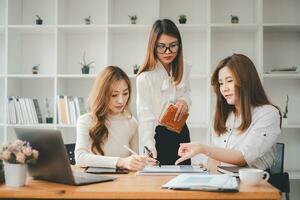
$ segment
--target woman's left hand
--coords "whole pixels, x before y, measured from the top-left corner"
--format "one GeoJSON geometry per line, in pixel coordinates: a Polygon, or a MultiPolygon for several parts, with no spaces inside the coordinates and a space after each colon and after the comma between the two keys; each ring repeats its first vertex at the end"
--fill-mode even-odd
{"type": "Polygon", "coordinates": [[[174,118],[174,121],[179,121],[183,115],[184,113],[188,112],[188,108],[187,103],[183,100],[178,100],[175,104],[176,107],[178,108],[174,118]]]}

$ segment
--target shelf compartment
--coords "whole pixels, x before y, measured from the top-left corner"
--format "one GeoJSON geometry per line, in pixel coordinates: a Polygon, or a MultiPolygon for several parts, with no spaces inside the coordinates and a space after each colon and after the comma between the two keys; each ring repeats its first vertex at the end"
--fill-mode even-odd
{"type": "Polygon", "coordinates": [[[55,95],[65,96],[69,96],[84,97],[84,99],[86,103],[86,99],[89,95],[92,89],[94,83],[94,79],[90,79],[72,78],[57,78],[57,94],[55,95]]]}
{"type": "Polygon", "coordinates": [[[39,74],[55,74],[55,29],[47,27],[28,27],[24,28],[8,28],[8,74],[32,74],[32,66],[40,64],[39,69],[39,74]]]}
{"type": "Polygon", "coordinates": [[[250,24],[257,23],[258,21],[259,1],[257,0],[245,0],[241,1],[237,0],[228,0],[224,1],[220,0],[211,0],[211,23],[231,24],[231,15],[233,15],[238,16],[239,20],[239,24],[250,24]]]}
{"type": "Polygon", "coordinates": [[[71,28],[59,28],[58,33],[58,74],[81,74],[81,68],[82,66],[78,63],[83,61],[83,55],[85,51],[86,61],[88,63],[92,61],[96,61],[90,66],[94,66],[90,70],[90,74],[95,74],[104,66],[106,62],[105,29],[102,27],[87,27],[83,29],[79,28],[69,27],[71,28]]]}
{"type": "Polygon", "coordinates": [[[140,65],[143,63],[146,53],[148,43],[148,39],[150,31],[150,29],[139,28],[129,29],[122,29],[116,28],[118,29],[112,28],[114,29],[109,29],[108,42],[108,63],[121,67],[128,75],[133,75],[133,65],[137,64],[140,65]]]}
{"type": "Polygon", "coordinates": [[[108,5],[108,20],[109,24],[131,24],[131,22],[128,16],[129,15],[136,15],[137,19],[136,23],[139,24],[150,24],[152,25],[154,21],[158,18],[158,7],[157,2],[159,1],[137,0],[126,0],[128,1],[120,0],[110,0],[108,5]],[[145,9],[140,9],[142,8],[147,8],[145,9]]]}
{"type": "Polygon", "coordinates": [[[299,178],[300,173],[299,175],[300,170],[299,169],[300,161],[299,159],[295,159],[300,153],[299,143],[300,139],[299,129],[283,129],[277,140],[277,142],[283,143],[285,144],[284,161],[284,167],[285,171],[289,172],[293,172],[290,174],[290,178],[294,180],[297,176],[299,178]]]}
{"type": "MultiPolygon", "coordinates": [[[[53,116],[54,114],[54,93],[55,95],[54,86],[54,78],[33,79],[31,78],[14,78],[8,77],[7,84],[8,89],[7,90],[7,96],[9,97],[13,96],[22,98],[26,98],[37,99],[39,104],[40,110],[42,117],[43,122],[47,121],[46,120],[47,113],[46,104],[46,98],[48,98],[50,106],[49,104],[50,115],[53,116]]],[[[40,124],[36,124],[34,125],[38,125],[40,124]]]]}
{"type": "Polygon", "coordinates": [[[90,16],[91,25],[100,24],[107,24],[107,1],[105,0],[59,0],[58,3],[58,22],[59,24],[68,25],[78,25],[80,24],[85,25],[85,18],[87,18],[90,16]]]}
{"type": "Polygon", "coordinates": [[[4,28],[0,28],[0,75],[6,74],[5,73],[5,48],[6,50],[5,41],[5,32],[4,28]]]}
{"type": "Polygon", "coordinates": [[[300,31],[287,31],[285,28],[285,31],[277,29],[281,27],[276,27],[277,32],[273,31],[272,32],[268,31],[268,28],[264,28],[263,40],[264,70],[263,68],[264,73],[269,72],[273,69],[281,68],[285,68],[295,66],[295,65],[299,67],[300,61],[299,53],[300,51],[300,31]]]}
{"type": "Polygon", "coordinates": [[[0,114],[1,112],[0,119],[0,124],[7,123],[3,120],[5,120],[4,117],[5,101],[6,103],[5,98],[5,79],[0,77],[0,92],[1,90],[0,95],[0,114]]]}
{"type": "Polygon", "coordinates": [[[256,67],[258,67],[258,60],[259,44],[258,46],[259,31],[253,32],[229,32],[225,31],[225,32],[212,29],[211,42],[211,67],[212,73],[219,62],[220,61],[225,58],[232,55],[234,53],[238,53],[243,54],[247,56],[252,60],[256,67]]]}
{"type": "Polygon", "coordinates": [[[191,66],[191,75],[194,74],[206,75],[207,73],[207,50],[208,46],[207,41],[207,32],[203,30],[200,29],[196,31],[191,31],[188,29],[180,29],[182,39],[183,49],[184,60],[187,64],[191,66]]]}
{"type": "Polygon", "coordinates": [[[267,92],[267,94],[272,102],[273,103],[278,106],[283,111],[285,110],[286,96],[287,95],[289,96],[288,113],[288,124],[300,124],[300,119],[299,117],[300,109],[299,105],[300,99],[299,89],[300,85],[300,80],[298,79],[267,79],[265,80],[264,81],[264,87],[267,92]]]}
{"type": "Polygon", "coordinates": [[[64,127],[59,126],[58,128],[61,132],[61,133],[63,140],[64,144],[75,143],[76,143],[76,126],[72,126],[64,127]]]}
{"type": "Polygon", "coordinates": [[[55,1],[51,0],[9,0],[8,3],[8,24],[11,25],[32,25],[36,24],[36,19],[37,19],[35,15],[39,15],[42,19],[43,21],[43,25],[54,25],[55,23],[55,1]]]}
{"type": "Polygon", "coordinates": [[[280,0],[264,0],[263,3],[263,23],[291,23],[300,24],[300,15],[299,11],[300,7],[300,1],[298,0],[288,0],[284,1],[284,3],[280,0]]]}
{"type": "Polygon", "coordinates": [[[192,105],[192,109],[189,110],[189,117],[187,121],[187,123],[192,124],[208,124],[207,117],[208,107],[206,106],[208,102],[207,101],[207,83],[206,79],[200,79],[202,80],[192,81],[190,82],[191,92],[192,105]]]}
{"type": "Polygon", "coordinates": [[[187,24],[207,24],[207,0],[188,0],[184,1],[178,0],[161,0],[160,2],[160,6],[159,17],[162,18],[167,18],[171,19],[174,23],[179,24],[179,15],[184,14],[187,16],[187,24]]]}
{"type": "Polygon", "coordinates": [[[4,0],[0,0],[0,26],[5,25],[6,23],[6,2],[8,1],[4,0]]]}

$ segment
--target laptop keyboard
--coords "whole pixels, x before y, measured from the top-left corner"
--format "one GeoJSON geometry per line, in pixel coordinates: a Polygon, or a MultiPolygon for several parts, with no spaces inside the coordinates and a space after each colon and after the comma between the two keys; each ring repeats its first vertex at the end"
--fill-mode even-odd
{"type": "Polygon", "coordinates": [[[87,183],[100,182],[98,181],[102,179],[101,178],[97,176],[90,174],[89,174],[82,172],[73,172],[74,178],[76,184],[83,184],[87,183]]]}

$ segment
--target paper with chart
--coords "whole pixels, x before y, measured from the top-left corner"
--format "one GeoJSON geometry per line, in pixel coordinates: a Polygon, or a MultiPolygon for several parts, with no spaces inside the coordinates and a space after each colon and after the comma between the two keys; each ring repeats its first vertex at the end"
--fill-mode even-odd
{"type": "Polygon", "coordinates": [[[208,175],[188,174],[181,174],[183,175],[179,175],[168,182],[162,186],[162,188],[173,189],[194,190],[199,190],[218,191],[238,191],[238,183],[236,178],[226,174],[218,175],[220,174],[214,175],[208,175]]]}

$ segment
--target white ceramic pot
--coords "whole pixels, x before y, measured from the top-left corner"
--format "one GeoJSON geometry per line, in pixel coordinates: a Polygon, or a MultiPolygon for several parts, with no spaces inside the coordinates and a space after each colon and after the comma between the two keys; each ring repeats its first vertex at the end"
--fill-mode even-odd
{"type": "Polygon", "coordinates": [[[8,163],[4,162],[5,183],[7,186],[14,187],[20,187],[25,185],[27,174],[27,164],[16,164],[8,163]]]}

